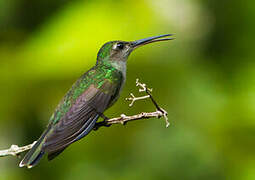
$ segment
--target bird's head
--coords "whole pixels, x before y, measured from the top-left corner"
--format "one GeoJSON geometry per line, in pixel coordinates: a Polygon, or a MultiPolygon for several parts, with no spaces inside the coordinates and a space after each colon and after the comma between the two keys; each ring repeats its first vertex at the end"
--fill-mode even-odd
{"type": "Polygon", "coordinates": [[[167,35],[163,35],[151,37],[134,41],[128,41],[130,42],[124,41],[111,41],[104,44],[99,51],[97,57],[97,64],[104,63],[109,63],[113,65],[117,66],[121,64],[125,64],[130,53],[135,49],[146,44],[152,43],[154,42],[165,41],[175,39],[173,38],[164,38],[162,37],[172,36],[172,34],[165,34],[167,35]]]}

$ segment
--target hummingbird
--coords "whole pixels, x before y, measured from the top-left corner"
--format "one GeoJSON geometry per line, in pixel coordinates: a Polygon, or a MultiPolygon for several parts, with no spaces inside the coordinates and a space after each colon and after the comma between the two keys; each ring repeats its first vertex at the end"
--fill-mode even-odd
{"type": "Polygon", "coordinates": [[[103,113],[116,102],[125,83],[126,77],[126,62],[131,52],[137,48],[146,44],[162,41],[171,40],[175,38],[168,37],[174,34],[166,34],[164,35],[156,36],[133,41],[111,41],[104,44],[100,49],[97,55],[96,65],[83,74],[73,85],[60,102],[51,117],[46,129],[29,152],[25,156],[19,165],[21,167],[26,166],[27,168],[31,168],[38,164],[43,155],[46,153],[48,154],[48,160],[52,160],[62,152],[70,145],[86,136],[95,126],[98,119],[102,117],[106,122],[107,118],[103,113]]]}

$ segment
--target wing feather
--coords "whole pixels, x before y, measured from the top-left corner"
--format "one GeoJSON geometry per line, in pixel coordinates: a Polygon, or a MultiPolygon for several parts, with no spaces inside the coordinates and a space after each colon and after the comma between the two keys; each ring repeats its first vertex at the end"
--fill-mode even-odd
{"type": "Polygon", "coordinates": [[[92,85],[87,89],[95,94],[92,96],[88,95],[88,91],[86,91],[79,97],[77,99],[73,106],[70,109],[59,121],[59,122],[53,125],[54,126],[51,130],[46,137],[45,142],[43,146],[44,151],[50,153],[48,154],[53,154],[64,149],[69,145],[74,142],[80,139],[89,133],[93,128],[98,118],[100,113],[104,112],[105,110],[111,102],[113,93],[108,93],[116,90],[115,84],[105,81],[103,85],[100,89],[92,85]]]}

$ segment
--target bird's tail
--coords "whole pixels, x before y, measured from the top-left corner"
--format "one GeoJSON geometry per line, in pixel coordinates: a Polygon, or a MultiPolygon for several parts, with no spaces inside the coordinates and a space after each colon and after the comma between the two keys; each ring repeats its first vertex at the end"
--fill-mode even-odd
{"type": "Polygon", "coordinates": [[[31,168],[38,164],[40,160],[44,154],[45,153],[42,149],[42,147],[44,140],[46,133],[47,135],[47,130],[46,132],[42,134],[42,135],[35,144],[32,148],[25,156],[21,162],[20,161],[19,167],[27,166],[27,168],[31,168]]]}

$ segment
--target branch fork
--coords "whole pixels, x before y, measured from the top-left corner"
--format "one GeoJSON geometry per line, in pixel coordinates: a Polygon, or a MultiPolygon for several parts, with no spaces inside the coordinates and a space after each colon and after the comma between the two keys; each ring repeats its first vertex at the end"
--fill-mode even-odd
{"type": "Polygon", "coordinates": [[[136,101],[150,98],[152,102],[156,108],[158,113],[159,113],[158,116],[159,114],[158,118],[163,117],[164,117],[166,123],[166,127],[169,127],[170,123],[169,123],[167,115],[168,115],[167,111],[160,107],[152,96],[152,94],[151,94],[153,89],[152,88],[148,88],[146,84],[144,83],[140,83],[138,78],[137,80],[136,78],[136,86],[139,87],[139,92],[146,92],[147,95],[138,97],[135,97],[133,93],[130,93],[130,97],[129,97],[125,99],[132,102],[129,105],[130,107],[133,106],[134,102],[136,101]]]}

